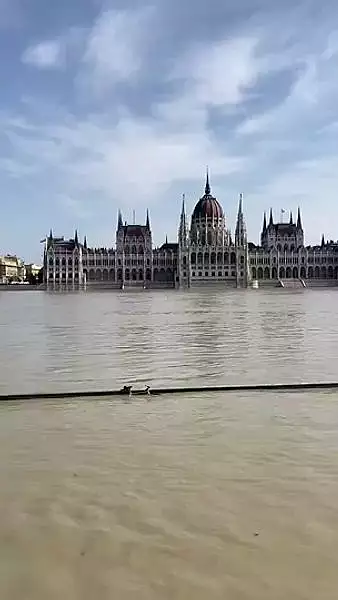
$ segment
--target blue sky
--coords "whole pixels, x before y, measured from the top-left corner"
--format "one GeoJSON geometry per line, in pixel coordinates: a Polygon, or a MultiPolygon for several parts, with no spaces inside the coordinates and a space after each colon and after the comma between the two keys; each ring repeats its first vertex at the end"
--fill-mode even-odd
{"type": "Polygon", "coordinates": [[[75,227],[94,245],[111,245],[115,240],[117,209],[121,207],[125,219],[131,221],[135,209],[137,221],[142,221],[149,206],[155,244],[176,237],[182,192],[186,194],[189,215],[203,190],[205,169],[209,164],[213,193],[218,197],[226,213],[229,225],[233,230],[239,192],[243,192],[249,239],[258,241],[263,211],[273,207],[277,217],[282,208],[295,210],[301,205],[307,243],[319,243],[323,231],[328,238],[338,239],[338,39],[338,7],[334,1],[310,1],[238,0],[232,3],[221,0],[165,0],[141,1],[61,0],[54,2],[43,0],[0,0],[0,74],[2,85],[0,100],[0,207],[0,252],[16,252],[28,261],[40,259],[39,241],[52,226],[56,235],[72,236],[75,227]]]}

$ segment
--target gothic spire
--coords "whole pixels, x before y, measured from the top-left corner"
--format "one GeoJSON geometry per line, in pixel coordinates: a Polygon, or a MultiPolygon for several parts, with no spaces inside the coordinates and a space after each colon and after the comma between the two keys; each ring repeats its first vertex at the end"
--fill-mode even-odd
{"type": "Polygon", "coordinates": [[[168,238],[166,234],[165,243],[166,244],[168,244],[168,238]]]}
{"type": "Polygon", "coordinates": [[[292,211],[290,211],[290,217],[289,224],[292,225],[293,225],[293,218],[292,211]]]}
{"type": "Polygon", "coordinates": [[[53,234],[52,229],[50,229],[49,238],[51,241],[53,238],[53,234]]]}
{"type": "Polygon", "coordinates": [[[150,225],[149,212],[147,208],[146,215],[146,227],[149,231],[150,229],[150,225]]]}
{"type": "Polygon", "coordinates": [[[179,244],[181,245],[185,245],[187,240],[187,229],[186,220],[185,199],[185,194],[183,194],[182,199],[182,207],[181,211],[179,229],[178,236],[179,244]]]}
{"type": "Polygon", "coordinates": [[[263,232],[267,231],[266,230],[267,225],[266,218],[266,213],[264,210],[263,223],[263,232]]]}
{"type": "Polygon", "coordinates": [[[238,215],[238,216],[243,215],[243,195],[244,194],[240,193],[239,198],[238,215]]]}
{"type": "Polygon", "coordinates": [[[238,213],[235,234],[235,243],[237,247],[242,247],[246,245],[246,240],[247,236],[246,229],[243,212],[243,194],[241,193],[239,197],[238,213]]]}
{"type": "Polygon", "coordinates": [[[297,222],[297,228],[302,230],[302,223],[301,218],[300,209],[298,206],[297,222]]]}
{"type": "Polygon", "coordinates": [[[205,195],[210,195],[211,191],[209,180],[209,171],[207,166],[206,175],[205,193],[205,195]]]}
{"type": "Polygon", "coordinates": [[[77,246],[78,244],[78,233],[76,228],[75,232],[74,241],[77,246]]]}
{"type": "Polygon", "coordinates": [[[273,219],[272,208],[270,208],[269,224],[269,226],[273,225],[274,223],[273,224],[273,219]]]}
{"type": "Polygon", "coordinates": [[[84,248],[87,249],[87,239],[85,235],[84,238],[84,248]]]}
{"type": "Polygon", "coordinates": [[[325,241],[324,234],[322,234],[321,245],[323,248],[325,245],[325,241]]]}
{"type": "Polygon", "coordinates": [[[117,229],[120,230],[123,226],[122,213],[120,209],[119,208],[118,215],[118,224],[117,229]]]}

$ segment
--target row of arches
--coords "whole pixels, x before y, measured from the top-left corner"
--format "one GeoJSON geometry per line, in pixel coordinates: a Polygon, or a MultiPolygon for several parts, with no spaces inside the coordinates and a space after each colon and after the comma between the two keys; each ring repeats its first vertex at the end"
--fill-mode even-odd
{"type": "Polygon", "coordinates": [[[66,257],[62,257],[61,259],[58,257],[55,258],[55,262],[53,257],[50,257],[48,263],[50,267],[54,267],[54,265],[57,267],[61,265],[61,266],[65,266],[68,264],[69,267],[72,267],[73,265],[78,266],[79,262],[77,255],[73,260],[73,257],[69,257],[67,261],[66,257]]]}
{"type": "MultiPolygon", "coordinates": [[[[234,252],[229,253],[227,252],[223,253],[219,251],[216,255],[216,252],[203,252],[205,253],[200,252],[196,253],[197,252],[191,252],[191,263],[192,265],[205,263],[203,264],[216,264],[220,265],[225,264],[229,264],[236,265],[236,253],[234,252]]],[[[244,263],[244,257],[240,257],[243,259],[244,263]]]]}
{"type": "Polygon", "coordinates": [[[252,279],[292,279],[290,278],[299,279],[297,278],[308,279],[316,278],[319,279],[338,279],[338,266],[334,268],[331,266],[314,267],[310,266],[307,268],[303,266],[299,268],[297,266],[291,267],[286,267],[281,266],[278,270],[276,266],[271,269],[268,267],[251,267],[252,279]]]}
{"type": "Polygon", "coordinates": [[[224,239],[225,235],[223,230],[213,231],[209,230],[207,234],[205,232],[201,232],[193,230],[190,234],[190,239],[193,244],[210,245],[208,246],[216,245],[220,245],[224,243],[224,239]]]}
{"type": "Polygon", "coordinates": [[[294,252],[297,250],[297,246],[294,244],[287,244],[287,243],[283,245],[281,244],[277,244],[276,248],[278,252],[294,252]]]}
{"type": "Polygon", "coordinates": [[[118,281],[153,281],[151,280],[162,282],[174,281],[174,271],[170,268],[153,269],[153,274],[151,269],[131,269],[125,268],[124,273],[122,268],[117,269],[84,269],[83,272],[87,281],[92,282],[109,281],[113,282],[118,281]]]}
{"type": "Polygon", "coordinates": [[[144,247],[141,245],[140,244],[137,248],[136,245],[132,245],[132,246],[127,245],[125,246],[124,247],[124,253],[127,254],[144,254],[144,247]]]}

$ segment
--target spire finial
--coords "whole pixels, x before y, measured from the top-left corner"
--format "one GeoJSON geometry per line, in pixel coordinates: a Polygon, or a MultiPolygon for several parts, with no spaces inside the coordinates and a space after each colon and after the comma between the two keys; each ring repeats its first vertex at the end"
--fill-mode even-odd
{"type": "Polygon", "coordinates": [[[166,234],[165,243],[166,244],[168,244],[168,238],[166,234]]]}
{"type": "Polygon", "coordinates": [[[206,172],[206,178],[205,191],[205,195],[210,195],[211,191],[209,180],[209,170],[207,165],[206,172]]]}
{"type": "Polygon", "coordinates": [[[297,228],[302,230],[302,224],[300,211],[300,207],[298,207],[297,220],[297,228]]]}
{"type": "Polygon", "coordinates": [[[293,225],[293,215],[291,210],[290,213],[290,219],[289,224],[292,225],[293,225]]]}
{"type": "Polygon", "coordinates": [[[325,245],[325,241],[324,234],[322,234],[321,245],[323,248],[325,245]]]}
{"type": "Polygon", "coordinates": [[[120,209],[119,208],[118,215],[118,224],[117,229],[120,230],[123,226],[122,214],[120,209]]]}
{"type": "Polygon", "coordinates": [[[273,225],[273,219],[272,208],[270,208],[270,213],[269,222],[269,226],[273,225]]]}
{"type": "Polygon", "coordinates": [[[78,244],[78,233],[76,228],[75,230],[75,234],[74,241],[77,246],[78,244]]]}
{"type": "Polygon", "coordinates": [[[146,227],[149,231],[150,229],[150,224],[149,211],[147,208],[146,215],[146,227]]]}
{"type": "Polygon", "coordinates": [[[267,225],[266,218],[266,213],[264,210],[263,223],[263,232],[267,231],[266,230],[267,225]]]}
{"type": "Polygon", "coordinates": [[[243,211],[243,193],[240,193],[239,196],[239,201],[238,214],[241,215],[242,215],[243,211]]]}
{"type": "Polygon", "coordinates": [[[84,248],[87,249],[87,239],[85,234],[84,239],[84,248]]]}

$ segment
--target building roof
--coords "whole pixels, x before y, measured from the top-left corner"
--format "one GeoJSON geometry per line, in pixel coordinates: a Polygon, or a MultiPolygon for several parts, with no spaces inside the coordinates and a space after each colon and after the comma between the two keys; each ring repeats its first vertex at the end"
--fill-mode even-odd
{"type": "Polygon", "coordinates": [[[297,228],[296,224],[284,223],[275,223],[277,224],[269,225],[270,229],[272,226],[275,230],[277,235],[279,233],[283,235],[295,235],[297,232],[297,228]]]}
{"type": "Polygon", "coordinates": [[[165,250],[172,251],[176,252],[178,249],[178,243],[174,243],[166,242],[160,246],[159,249],[160,250],[165,250]]]}
{"type": "Polygon", "coordinates": [[[192,216],[192,220],[199,219],[219,219],[224,218],[224,213],[222,208],[220,204],[216,198],[211,194],[211,190],[209,180],[209,175],[207,170],[205,189],[204,195],[200,198],[195,207],[192,216]]]}
{"type": "Polygon", "coordinates": [[[124,236],[144,237],[146,235],[150,233],[148,227],[145,225],[130,225],[126,224],[128,225],[123,225],[121,229],[123,229],[124,233],[124,236]]]}

